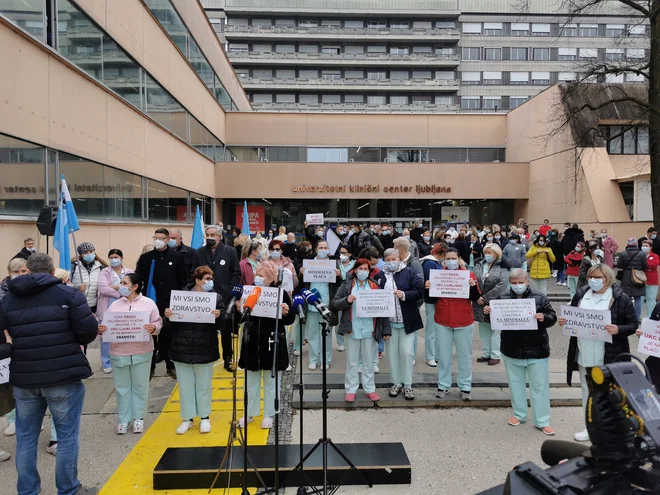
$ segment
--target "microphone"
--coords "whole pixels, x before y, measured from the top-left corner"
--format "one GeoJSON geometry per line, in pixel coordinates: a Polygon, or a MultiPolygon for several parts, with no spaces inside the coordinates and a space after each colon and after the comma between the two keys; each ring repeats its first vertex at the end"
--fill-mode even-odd
{"type": "Polygon", "coordinates": [[[321,300],[319,292],[315,290],[311,291],[306,289],[302,291],[302,294],[308,304],[312,304],[317,310],[322,317],[327,321],[329,321],[331,314],[330,310],[327,307],[321,300]]]}
{"type": "Polygon", "coordinates": [[[304,306],[305,301],[304,297],[298,294],[294,296],[293,301],[293,307],[297,312],[301,323],[304,324],[306,323],[306,318],[303,306],[304,306]]]}
{"type": "Polygon", "coordinates": [[[262,291],[261,287],[255,287],[247,298],[243,306],[243,310],[241,318],[242,323],[246,318],[250,316],[260,297],[262,291]]]}
{"type": "Polygon", "coordinates": [[[279,266],[277,272],[277,286],[279,287],[282,285],[283,281],[283,267],[281,266],[279,266]]]}
{"type": "Polygon", "coordinates": [[[541,457],[543,462],[551,466],[555,466],[562,460],[583,456],[590,450],[589,447],[572,442],[556,440],[548,440],[543,442],[541,449],[541,457]]]}
{"type": "Polygon", "coordinates": [[[241,299],[243,291],[243,287],[240,285],[235,285],[232,289],[231,294],[231,298],[227,307],[225,314],[225,319],[229,318],[230,315],[235,311],[236,307],[235,305],[236,301],[241,299]]]}

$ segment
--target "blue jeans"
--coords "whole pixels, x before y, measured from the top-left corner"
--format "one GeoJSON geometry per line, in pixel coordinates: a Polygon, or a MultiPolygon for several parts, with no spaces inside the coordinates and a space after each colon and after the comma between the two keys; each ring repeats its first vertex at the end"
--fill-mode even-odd
{"type": "Polygon", "coordinates": [[[100,348],[101,350],[101,354],[102,368],[104,369],[108,368],[112,368],[112,365],[110,361],[110,342],[104,342],[101,340],[100,348]]]}
{"type": "Polygon", "coordinates": [[[562,269],[557,271],[557,275],[556,282],[562,283],[566,282],[566,279],[565,270],[562,269]]]}
{"type": "Polygon", "coordinates": [[[630,298],[633,299],[635,310],[636,317],[638,321],[641,319],[642,310],[643,302],[644,299],[643,296],[636,296],[630,298]]]}
{"type": "Polygon", "coordinates": [[[81,486],[77,476],[79,445],[79,429],[85,393],[85,387],[81,381],[65,385],[38,389],[24,389],[15,387],[13,392],[16,400],[16,465],[18,476],[17,490],[19,495],[37,495],[41,490],[41,483],[37,467],[37,455],[39,435],[46,409],[50,408],[57,431],[58,439],[58,450],[56,460],[55,476],[58,495],[74,495],[81,486]]]}

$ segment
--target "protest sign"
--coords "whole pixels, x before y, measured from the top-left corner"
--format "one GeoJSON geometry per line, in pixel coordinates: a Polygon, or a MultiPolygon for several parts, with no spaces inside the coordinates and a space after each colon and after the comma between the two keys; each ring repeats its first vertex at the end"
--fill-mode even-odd
{"type": "Polygon", "coordinates": [[[150,313],[146,311],[144,312],[105,312],[103,323],[107,328],[102,338],[103,342],[117,343],[122,342],[145,342],[149,340],[150,335],[143,327],[150,322],[150,313]]]}
{"type": "Polygon", "coordinates": [[[391,317],[395,316],[395,297],[392,290],[358,290],[356,293],[356,299],[353,304],[356,317],[370,318],[375,317],[391,317]]]}
{"type": "Polygon", "coordinates": [[[284,268],[286,269],[283,269],[283,275],[282,286],[283,290],[288,291],[286,292],[291,292],[294,290],[293,277],[292,272],[288,269],[284,268]]]}
{"type": "Polygon", "coordinates": [[[323,225],[324,223],[324,217],[323,213],[315,213],[313,214],[306,214],[306,220],[309,226],[310,225],[323,225]]]}
{"type": "Polygon", "coordinates": [[[8,359],[0,360],[0,385],[6,383],[8,383],[9,379],[9,372],[10,358],[6,358],[8,359]]]}
{"type": "Polygon", "coordinates": [[[171,291],[170,304],[170,308],[174,314],[168,320],[175,322],[210,323],[215,323],[216,317],[211,313],[216,309],[217,301],[217,292],[171,291]]]}
{"type": "Polygon", "coordinates": [[[467,270],[430,270],[430,274],[429,278],[431,287],[430,288],[429,297],[435,297],[456,298],[467,299],[469,296],[469,292],[470,288],[469,284],[470,272],[467,270]]]}
{"type": "Polygon", "coordinates": [[[638,352],[647,355],[658,357],[660,357],[660,321],[652,320],[646,318],[642,320],[641,326],[642,334],[639,339],[638,352]]]}
{"type": "Polygon", "coordinates": [[[538,330],[538,323],[535,318],[536,310],[536,301],[532,298],[527,299],[510,299],[492,300],[489,303],[491,309],[490,318],[492,330],[538,330]]]}
{"type": "MultiPolygon", "coordinates": [[[[270,287],[261,287],[261,294],[259,297],[257,304],[251,314],[256,317],[263,317],[276,319],[278,314],[278,305],[282,305],[284,291],[281,292],[281,296],[278,302],[278,289],[270,287]]],[[[243,294],[241,298],[241,308],[247,298],[255,287],[246,285],[247,286],[243,286],[243,294]]]]}
{"type": "Polygon", "coordinates": [[[304,270],[303,275],[303,279],[304,283],[317,282],[335,283],[336,279],[336,260],[305,259],[303,263],[304,270]]]}
{"type": "Polygon", "coordinates": [[[605,325],[611,324],[611,312],[608,310],[590,310],[569,306],[562,305],[560,317],[566,318],[566,322],[563,327],[563,335],[608,342],[612,344],[612,335],[605,330],[605,325]]]}

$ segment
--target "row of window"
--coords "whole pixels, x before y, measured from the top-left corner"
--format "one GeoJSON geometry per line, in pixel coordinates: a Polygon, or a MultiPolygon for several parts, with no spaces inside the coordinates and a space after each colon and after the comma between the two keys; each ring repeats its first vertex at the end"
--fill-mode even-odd
{"type": "Polygon", "coordinates": [[[647,58],[646,49],[600,48],[555,48],[493,47],[462,47],[461,58],[464,61],[486,60],[537,61],[560,61],[593,60],[622,61],[622,60],[641,61],[647,58]]]}
{"type": "Polygon", "coordinates": [[[202,195],[94,162],[66,153],[39,146],[22,140],[0,135],[2,146],[0,150],[0,169],[5,186],[0,189],[0,209],[2,215],[17,216],[37,216],[43,204],[58,204],[60,193],[60,173],[65,175],[77,215],[82,219],[192,223],[198,205],[206,218],[212,219],[212,199],[202,195]]]}
{"type": "Polygon", "coordinates": [[[426,104],[447,105],[455,105],[456,103],[454,96],[436,95],[421,95],[417,94],[413,95],[386,95],[382,94],[376,95],[350,94],[304,94],[282,93],[277,94],[265,93],[254,93],[250,95],[252,102],[256,104],[273,103],[298,103],[311,105],[318,104],[340,104],[347,103],[352,104],[389,105],[422,105],[426,104]]]}
{"type": "Polygon", "coordinates": [[[634,24],[630,25],[620,24],[570,23],[562,24],[540,23],[514,23],[462,22],[462,34],[500,36],[504,35],[519,36],[551,36],[574,37],[607,37],[614,38],[626,36],[635,37],[647,36],[647,26],[642,24],[634,24]]]}
{"type": "Polygon", "coordinates": [[[456,55],[457,51],[455,45],[409,46],[392,44],[388,45],[352,45],[330,44],[325,45],[310,44],[276,43],[278,44],[259,42],[261,43],[228,43],[228,53],[245,53],[249,52],[260,53],[293,53],[316,54],[320,53],[333,55],[348,54],[357,55],[366,53],[376,55],[380,54],[403,55],[456,55]]]}
{"type": "Polygon", "coordinates": [[[439,29],[455,29],[457,24],[455,19],[443,19],[434,21],[420,20],[406,21],[398,20],[371,20],[347,19],[343,20],[335,19],[326,19],[322,20],[312,19],[292,19],[280,18],[276,19],[258,18],[236,18],[232,17],[227,19],[228,26],[244,27],[253,26],[267,28],[273,27],[296,28],[311,28],[322,27],[352,29],[430,29],[434,28],[439,29]]]}
{"type": "Polygon", "coordinates": [[[236,110],[235,105],[216,73],[176,10],[170,0],[143,0],[145,4],[150,10],[191,64],[195,71],[204,82],[211,94],[215,96],[219,104],[227,111],[236,110]]]}
{"type": "Polygon", "coordinates": [[[463,110],[478,110],[482,109],[486,110],[511,109],[515,108],[523,104],[530,97],[524,96],[508,96],[509,103],[508,107],[503,101],[505,97],[499,96],[463,96],[461,99],[460,108],[463,110]]]}
{"type": "Polygon", "coordinates": [[[607,150],[609,154],[649,154],[649,136],[648,127],[644,126],[600,126],[599,131],[606,143],[607,150]]]}
{"type": "Polygon", "coordinates": [[[382,80],[386,79],[397,80],[420,79],[452,80],[456,79],[456,72],[452,70],[433,71],[429,70],[392,70],[382,69],[370,70],[336,69],[278,69],[236,68],[235,70],[238,76],[243,79],[252,77],[257,78],[266,79],[274,77],[280,79],[325,79],[329,80],[350,79],[355,79],[382,80]]]}
{"type": "Polygon", "coordinates": [[[461,85],[480,85],[484,84],[503,85],[526,85],[530,84],[537,85],[548,85],[556,82],[565,83],[581,81],[586,82],[596,82],[619,83],[627,82],[634,83],[641,83],[646,82],[646,78],[642,75],[633,73],[609,74],[605,76],[581,76],[577,73],[573,72],[555,72],[541,71],[523,72],[489,71],[477,72],[464,71],[460,73],[461,85]]]}

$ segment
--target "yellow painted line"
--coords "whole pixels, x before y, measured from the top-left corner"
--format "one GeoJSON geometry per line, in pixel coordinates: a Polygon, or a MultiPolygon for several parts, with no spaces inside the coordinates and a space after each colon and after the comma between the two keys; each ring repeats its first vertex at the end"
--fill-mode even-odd
{"type": "MultiPolygon", "coordinates": [[[[225,446],[228,438],[231,418],[231,405],[232,392],[224,390],[215,390],[219,388],[230,388],[232,376],[221,367],[216,367],[214,371],[213,384],[214,388],[211,419],[212,423],[212,432],[204,435],[199,434],[199,422],[185,435],[176,435],[175,431],[181,422],[179,411],[178,385],[173,391],[163,411],[139,441],[101,490],[99,495],[206,495],[209,490],[153,490],[153,470],[167,448],[178,447],[225,446]]],[[[261,419],[256,417],[249,432],[249,445],[267,445],[268,430],[259,429],[261,419]]],[[[238,380],[238,384],[239,418],[242,412],[242,380],[238,380]]],[[[241,489],[232,489],[226,493],[238,495],[241,493],[241,489]]],[[[223,489],[216,489],[211,494],[221,494],[223,489]]],[[[253,488],[249,491],[254,494],[257,490],[253,488]]]]}

